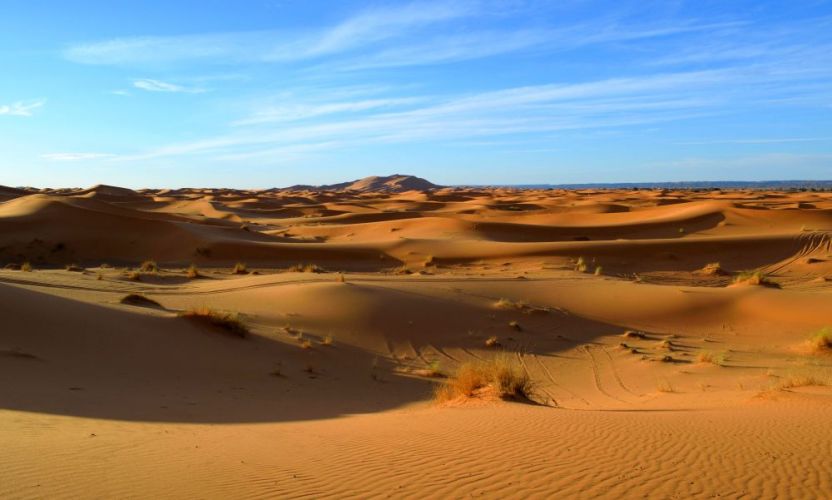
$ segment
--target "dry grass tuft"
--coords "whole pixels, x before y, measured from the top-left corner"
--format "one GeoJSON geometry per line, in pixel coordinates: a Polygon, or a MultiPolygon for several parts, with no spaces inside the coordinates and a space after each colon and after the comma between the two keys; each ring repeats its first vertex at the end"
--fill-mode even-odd
{"type": "Polygon", "coordinates": [[[20,270],[24,272],[32,272],[33,268],[30,262],[24,262],[21,266],[20,270]]]}
{"type": "Polygon", "coordinates": [[[435,390],[435,399],[440,402],[452,400],[459,398],[472,398],[490,390],[500,399],[527,401],[533,396],[534,384],[529,376],[517,361],[504,352],[495,356],[491,360],[471,362],[460,365],[451,377],[435,390]]]}
{"type": "Polygon", "coordinates": [[[744,271],[737,274],[734,279],[734,284],[743,284],[769,287],[774,288],[780,288],[780,285],[770,280],[767,275],[766,275],[760,271],[744,271]]]}
{"type": "Polygon", "coordinates": [[[287,270],[290,272],[315,273],[325,273],[326,271],[325,269],[315,264],[303,264],[299,263],[292,266],[287,270]]]}
{"type": "Polygon", "coordinates": [[[143,273],[156,273],[160,270],[156,262],[152,260],[148,260],[141,263],[139,271],[143,273]]]}
{"type": "Polygon", "coordinates": [[[244,338],[250,333],[245,324],[240,319],[238,313],[220,311],[206,307],[192,308],[180,315],[192,321],[209,325],[216,328],[229,335],[244,338]]]}
{"type": "Polygon", "coordinates": [[[596,266],[594,273],[595,276],[600,276],[603,274],[603,270],[602,266],[596,266]]]}
{"type": "Polygon", "coordinates": [[[584,258],[583,257],[579,257],[576,262],[575,266],[575,270],[579,272],[586,272],[588,268],[588,266],[584,258]]]}
{"type": "Polygon", "coordinates": [[[663,340],[659,342],[658,341],[656,348],[658,349],[662,349],[672,351],[674,350],[674,346],[672,342],[669,340],[663,340]]]}
{"type": "Polygon", "coordinates": [[[832,353],[832,328],[828,327],[825,327],[811,336],[808,342],[811,351],[818,353],[832,353]]]}
{"type": "Polygon", "coordinates": [[[674,393],[675,391],[673,387],[669,381],[665,379],[661,380],[656,380],[656,388],[658,392],[669,393],[674,393]]]}
{"type": "Polygon", "coordinates": [[[330,347],[334,345],[334,339],[332,335],[327,335],[320,341],[321,345],[330,347]]]}
{"type": "Polygon", "coordinates": [[[246,264],[241,262],[237,262],[232,269],[232,274],[242,275],[249,274],[246,264]]]}
{"type": "Polygon", "coordinates": [[[719,366],[724,366],[727,359],[727,356],[725,352],[717,352],[713,351],[703,350],[698,353],[696,358],[699,363],[706,363],[713,364],[719,366]]]}
{"type": "Polygon", "coordinates": [[[495,348],[500,346],[497,336],[491,336],[485,340],[485,346],[488,348],[495,348]]]}
{"type": "Polygon", "coordinates": [[[814,386],[828,386],[832,385],[832,373],[828,370],[818,370],[806,373],[793,373],[782,378],[772,387],[777,390],[786,390],[794,388],[814,386]]]}
{"type": "Polygon", "coordinates": [[[699,274],[707,276],[724,276],[730,274],[722,268],[719,262],[715,262],[706,264],[699,272],[699,274]]]}
{"type": "Polygon", "coordinates": [[[189,279],[196,279],[202,277],[196,265],[195,264],[191,264],[186,270],[186,274],[189,279]]]}

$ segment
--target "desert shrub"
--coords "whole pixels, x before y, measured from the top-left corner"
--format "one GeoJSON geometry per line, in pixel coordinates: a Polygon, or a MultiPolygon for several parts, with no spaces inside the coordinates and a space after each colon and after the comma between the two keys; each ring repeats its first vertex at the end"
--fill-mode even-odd
{"type": "Polygon", "coordinates": [[[187,269],[186,272],[187,276],[189,279],[193,279],[200,278],[201,276],[197,267],[195,264],[191,264],[187,269]]]}
{"type": "Polygon", "coordinates": [[[770,280],[767,275],[766,275],[760,271],[744,271],[737,274],[734,279],[734,284],[746,284],[764,286],[775,288],[781,287],[776,283],[770,280]]]}
{"type": "Polygon", "coordinates": [[[147,260],[142,262],[139,268],[139,271],[145,273],[155,273],[159,271],[158,265],[155,261],[151,260],[147,260]]]}
{"type": "Polygon", "coordinates": [[[529,307],[527,304],[521,301],[513,301],[509,299],[505,298],[500,298],[494,305],[495,308],[503,310],[517,310],[522,311],[529,307]]]}
{"type": "Polygon", "coordinates": [[[595,276],[601,276],[603,272],[603,270],[602,266],[598,265],[600,266],[596,266],[594,273],[595,276]]]}
{"type": "Polygon", "coordinates": [[[723,366],[725,363],[727,358],[726,353],[705,350],[698,353],[696,358],[699,363],[706,363],[713,364],[719,366],[723,366]]]}
{"type": "Polygon", "coordinates": [[[21,271],[26,272],[32,272],[33,268],[30,262],[25,262],[21,265],[20,269],[21,271]]]}
{"type": "Polygon", "coordinates": [[[190,309],[182,313],[182,316],[194,322],[208,325],[216,328],[224,333],[241,338],[247,336],[249,332],[248,328],[241,320],[238,313],[221,311],[206,307],[199,307],[190,309]]]}
{"type": "Polygon", "coordinates": [[[707,276],[723,276],[728,274],[728,272],[724,270],[719,262],[713,262],[705,265],[699,272],[701,274],[707,276]]]}
{"type": "Polygon", "coordinates": [[[290,272],[317,273],[323,273],[327,271],[319,266],[315,264],[307,264],[297,263],[292,266],[287,270],[290,272]]]}
{"type": "Polygon", "coordinates": [[[832,385],[832,374],[828,371],[815,370],[810,372],[802,373],[792,373],[782,378],[775,384],[773,388],[779,390],[785,390],[793,388],[816,386],[827,386],[832,385]]]}
{"type": "Polygon", "coordinates": [[[663,379],[656,381],[656,388],[658,392],[671,393],[675,392],[674,388],[668,380],[663,379]]]}
{"type": "Polygon", "coordinates": [[[502,399],[519,400],[530,400],[533,394],[534,385],[532,380],[519,363],[507,354],[501,353],[488,360],[465,363],[459,366],[453,374],[442,384],[438,386],[435,392],[436,401],[447,401],[462,397],[467,398],[475,397],[483,391],[492,391],[498,397],[502,399]]]}
{"type": "Polygon", "coordinates": [[[588,268],[587,264],[584,258],[583,257],[579,257],[576,262],[575,266],[575,270],[579,272],[586,272],[588,268]]]}
{"type": "Polygon", "coordinates": [[[828,327],[825,327],[812,335],[809,340],[809,345],[812,351],[817,352],[832,352],[832,328],[828,327]]]}
{"type": "Polygon", "coordinates": [[[236,274],[240,275],[249,274],[246,264],[241,262],[237,262],[232,269],[232,274],[236,274]]]}

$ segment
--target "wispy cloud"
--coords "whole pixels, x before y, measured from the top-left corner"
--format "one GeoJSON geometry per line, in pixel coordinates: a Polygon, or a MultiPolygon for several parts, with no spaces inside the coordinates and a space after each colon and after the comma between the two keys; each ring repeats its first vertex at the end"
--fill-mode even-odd
{"type": "Polygon", "coordinates": [[[459,1],[405,3],[396,7],[365,10],[333,26],[292,31],[258,31],[169,36],[153,36],[118,38],[95,42],[74,44],[64,49],[63,54],[68,60],[85,64],[108,65],[155,65],[202,61],[218,63],[283,62],[316,58],[349,51],[408,35],[426,26],[476,14],[475,3],[459,1]]]}
{"type": "Polygon", "coordinates": [[[166,66],[192,63],[213,64],[286,63],[314,62],[326,71],[440,64],[476,59],[526,50],[565,51],[593,45],[628,42],[702,32],[713,32],[740,26],[743,22],[704,23],[687,21],[632,24],[605,18],[589,22],[565,26],[553,20],[533,28],[494,27],[483,21],[501,10],[492,3],[472,0],[434,1],[401,3],[393,7],[377,8],[361,11],[331,26],[306,28],[289,31],[256,31],[168,36],[127,37],[72,45],[64,49],[63,56],[69,60],[84,64],[130,66],[166,66]],[[461,30],[458,21],[472,21],[461,30]]]}
{"type": "Polygon", "coordinates": [[[46,100],[40,99],[42,100],[24,101],[18,101],[10,104],[0,105],[0,115],[26,117],[33,116],[34,111],[44,106],[46,100]]]}
{"type": "Polygon", "coordinates": [[[296,121],[328,115],[360,112],[401,106],[415,103],[424,99],[417,97],[408,97],[404,98],[386,98],[339,102],[330,102],[287,104],[276,106],[267,106],[254,112],[251,116],[231,123],[236,126],[296,121]]]}
{"type": "Polygon", "coordinates": [[[59,161],[71,161],[94,160],[112,158],[116,156],[108,153],[82,152],[61,152],[59,153],[50,153],[42,155],[41,157],[48,160],[59,161]]]}
{"type": "Polygon", "coordinates": [[[206,92],[206,89],[198,87],[190,87],[163,81],[152,79],[140,79],[132,81],[133,87],[146,91],[153,92],[182,93],[201,93],[206,92]]]}

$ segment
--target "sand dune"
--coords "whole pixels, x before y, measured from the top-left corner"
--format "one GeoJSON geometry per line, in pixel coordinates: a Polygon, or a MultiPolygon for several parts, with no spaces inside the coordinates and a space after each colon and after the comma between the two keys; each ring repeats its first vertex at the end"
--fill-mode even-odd
{"type": "Polygon", "coordinates": [[[801,191],[547,190],[412,188],[409,178],[371,179],[325,190],[130,190],[109,186],[60,190],[0,189],[0,260],[10,268],[0,270],[0,443],[0,496],[16,498],[69,497],[491,497],[827,497],[832,493],[829,419],[832,414],[832,354],[811,337],[832,323],[832,193],[801,191]],[[431,395],[459,366],[492,360],[500,353],[534,382],[531,400],[521,402],[474,396],[437,404],[431,395]],[[242,337],[209,322],[183,316],[189,309],[226,313],[249,331],[242,337]],[[237,261],[248,265],[247,271],[231,272],[237,261]],[[159,268],[139,267],[151,258],[159,268]]]}

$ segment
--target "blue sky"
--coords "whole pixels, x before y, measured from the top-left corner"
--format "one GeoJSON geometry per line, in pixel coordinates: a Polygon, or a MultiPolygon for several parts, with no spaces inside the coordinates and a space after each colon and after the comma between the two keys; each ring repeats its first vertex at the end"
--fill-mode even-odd
{"type": "Polygon", "coordinates": [[[195,186],[256,188],[347,180],[375,174],[412,173],[442,184],[632,182],[692,180],[832,179],[832,4],[828,1],[728,1],[458,0],[409,2],[258,0],[238,1],[88,1],[3,0],[0,41],[0,185],[81,186],[103,183],[140,188],[195,186]]]}

